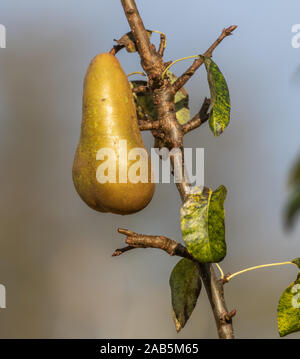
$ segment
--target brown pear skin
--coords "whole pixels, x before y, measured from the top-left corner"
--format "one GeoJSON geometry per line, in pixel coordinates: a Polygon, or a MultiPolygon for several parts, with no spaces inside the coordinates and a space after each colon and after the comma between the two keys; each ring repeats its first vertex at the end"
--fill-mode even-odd
{"type": "MultiPolygon", "coordinates": [[[[148,155],[148,183],[133,183],[129,181],[120,184],[119,177],[119,163],[121,159],[118,155],[119,140],[127,140],[127,154],[133,148],[145,148],[138,125],[136,110],[131,88],[126,76],[117,58],[109,53],[101,53],[94,57],[89,66],[84,81],[81,134],[78,146],[75,155],[72,172],[74,185],[79,195],[88,206],[98,211],[125,215],[140,211],[152,200],[156,184],[151,183],[151,161],[148,155]],[[103,161],[96,160],[96,155],[100,148],[109,148],[114,150],[116,154],[116,183],[101,183],[96,179],[97,168],[103,161]]],[[[134,161],[127,161],[129,167],[134,161]]]]}

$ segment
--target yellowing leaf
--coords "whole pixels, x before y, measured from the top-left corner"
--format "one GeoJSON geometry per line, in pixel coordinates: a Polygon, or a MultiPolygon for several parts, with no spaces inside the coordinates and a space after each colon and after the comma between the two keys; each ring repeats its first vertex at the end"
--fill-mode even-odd
{"type": "Polygon", "coordinates": [[[300,274],[298,274],[296,281],[291,284],[283,293],[279,301],[277,312],[278,327],[279,333],[281,337],[285,336],[294,332],[300,331],[300,274]]]}
{"type": "Polygon", "coordinates": [[[221,186],[213,192],[210,188],[205,187],[189,195],[188,199],[183,205],[181,209],[181,228],[184,240],[188,250],[191,255],[200,262],[205,263],[211,262],[212,263],[220,262],[226,256],[225,227],[225,217],[224,202],[226,198],[227,191],[224,186],[221,186]]]}

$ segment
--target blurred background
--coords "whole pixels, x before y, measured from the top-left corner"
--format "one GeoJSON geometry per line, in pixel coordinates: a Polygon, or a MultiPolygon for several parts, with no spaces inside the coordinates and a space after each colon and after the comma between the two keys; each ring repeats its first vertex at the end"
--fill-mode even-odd
{"type": "MultiPolygon", "coordinates": [[[[0,49],[0,166],[1,196],[0,219],[0,282],[7,287],[7,309],[0,309],[0,338],[216,338],[216,328],[204,289],[200,295],[197,307],[185,328],[177,336],[171,317],[169,275],[178,258],[172,258],[157,250],[136,250],[115,258],[110,257],[113,251],[124,244],[124,237],[116,233],[119,226],[141,233],[160,234],[181,241],[179,210],[181,203],[174,185],[160,184],[150,205],[140,213],[128,216],[96,213],[80,200],[73,186],[71,172],[74,153],[79,138],[83,78],[90,60],[97,53],[110,50],[114,38],[120,38],[129,29],[119,0],[80,0],[27,1],[7,0],[1,2],[0,21],[7,29],[7,49],[0,49]]],[[[185,146],[205,148],[205,184],[215,188],[223,183],[227,188],[226,215],[228,254],[222,265],[225,272],[232,272],[258,264],[289,260],[300,256],[300,223],[288,234],[283,228],[283,210],[287,192],[286,184],[288,172],[300,150],[299,137],[300,50],[292,47],[292,26],[300,22],[298,0],[290,0],[288,4],[280,0],[264,1],[222,1],[137,0],[146,27],[167,33],[166,61],[204,52],[217,37],[224,26],[235,24],[240,27],[215,50],[214,59],[227,79],[232,101],[231,125],[220,138],[214,138],[206,125],[186,136],[185,146]]],[[[234,326],[237,338],[277,338],[276,308],[280,295],[296,276],[295,267],[287,266],[248,273],[233,280],[226,287],[226,296],[229,309],[237,308],[234,326]]],[[[201,68],[187,86],[192,114],[198,111],[204,97],[209,95],[205,70],[201,68]]],[[[140,70],[138,55],[122,52],[117,55],[127,73],[140,70]]],[[[175,65],[172,70],[178,75],[190,64],[190,60],[175,65]]],[[[146,145],[151,146],[153,141],[150,134],[143,134],[146,145]]],[[[153,34],[153,42],[158,43],[159,35],[153,34]]],[[[300,338],[299,332],[288,337],[300,338]]]]}

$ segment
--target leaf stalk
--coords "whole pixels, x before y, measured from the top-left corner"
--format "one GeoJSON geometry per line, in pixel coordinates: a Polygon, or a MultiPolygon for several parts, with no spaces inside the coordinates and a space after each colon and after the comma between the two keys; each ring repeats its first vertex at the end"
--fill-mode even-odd
{"type": "Polygon", "coordinates": [[[291,262],[292,261],[288,261],[284,262],[274,263],[259,265],[251,267],[245,269],[234,273],[226,277],[226,282],[228,282],[233,278],[239,275],[250,271],[267,267],[278,266],[286,265],[291,264],[297,266],[296,264],[291,262]]]}

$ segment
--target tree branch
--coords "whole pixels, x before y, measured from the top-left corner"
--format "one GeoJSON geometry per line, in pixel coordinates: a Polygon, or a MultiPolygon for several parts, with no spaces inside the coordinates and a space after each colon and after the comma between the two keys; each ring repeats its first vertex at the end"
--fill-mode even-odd
{"type": "MultiPolygon", "coordinates": [[[[173,85],[175,92],[176,92],[182,88],[185,84],[193,75],[198,68],[203,64],[204,60],[200,58],[195,60],[191,66],[177,79],[173,85]]],[[[232,32],[237,28],[236,24],[231,26],[227,28],[224,28],[221,34],[217,39],[204,54],[204,56],[209,57],[211,57],[214,50],[222,41],[224,39],[228,36],[232,35],[232,32]]]]}
{"type": "Polygon", "coordinates": [[[116,250],[113,254],[113,256],[119,255],[129,250],[136,248],[155,248],[163,250],[171,256],[178,256],[189,259],[194,260],[194,258],[190,255],[185,247],[179,243],[175,241],[164,236],[155,236],[142,234],[138,234],[129,230],[120,228],[119,227],[118,232],[127,236],[125,241],[128,246],[124,248],[116,250]]]}
{"type": "Polygon", "coordinates": [[[189,259],[197,263],[200,273],[208,295],[209,300],[212,306],[220,338],[233,338],[232,322],[231,318],[235,315],[235,309],[229,313],[228,312],[225,305],[223,283],[222,281],[218,280],[211,265],[197,262],[184,246],[177,242],[164,236],[158,236],[139,234],[126,229],[119,228],[118,232],[127,236],[125,241],[128,246],[120,249],[115,250],[112,256],[118,256],[130,250],[137,248],[154,248],[163,250],[171,256],[177,256],[189,259]]]}
{"type": "Polygon", "coordinates": [[[125,47],[126,46],[120,45],[114,45],[113,47],[109,52],[110,54],[115,56],[119,51],[125,47]]]}
{"type": "Polygon", "coordinates": [[[132,92],[137,93],[146,93],[148,90],[148,86],[147,86],[142,85],[138,86],[132,89],[132,92]]]}
{"type": "Polygon", "coordinates": [[[153,121],[153,122],[149,120],[139,120],[138,122],[140,131],[151,130],[159,129],[160,123],[159,125],[159,121],[153,121]]]}
{"type": "Polygon", "coordinates": [[[158,55],[161,57],[163,57],[166,43],[166,38],[165,34],[162,34],[161,32],[160,37],[160,43],[158,51],[158,55]]]}
{"type": "Polygon", "coordinates": [[[125,246],[127,247],[120,248],[115,250],[113,254],[112,253],[113,258],[114,256],[118,256],[126,252],[135,248],[136,247],[129,246],[125,246]]]}
{"type": "MultiPolygon", "coordinates": [[[[181,125],[177,122],[174,102],[175,94],[188,80],[201,65],[203,63],[201,59],[196,60],[190,68],[172,85],[168,79],[162,79],[162,74],[165,68],[165,64],[162,57],[163,53],[160,45],[158,52],[150,42],[149,37],[146,31],[138,11],[134,0],[121,0],[122,5],[133,35],[141,60],[142,67],[148,76],[148,85],[153,96],[153,101],[158,114],[159,130],[153,130],[152,134],[157,137],[156,142],[161,147],[165,146],[171,150],[173,148],[183,148],[183,130],[181,125]],[[160,137],[161,141],[157,141],[158,137],[160,137]]],[[[234,337],[231,321],[227,322],[229,315],[225,303],[222,283],[217,278],[211,265],[199,263],[200,272],[213,310],[220,338],[225,338],[230,339],[234,337]]],[[[162,249],[172,255],[179,255],[184,257],[187,251],[185,247],[165,237],[159,236],[151,236],[139,235],[133,232],[121,229],[119,232],[127,236],[126,242],[129,246],[117,251],[118,255],[134,248],[142,248],[149,247],[162,249]]],[[[187,197],[190,192],[190,183],[184,175],[182,182],[176,185],[183,202],[187,197]]],[[[204,55],[211,56],[214,49],[218,44],[236,28],[236,26],[232,26],[224,30],[220,36],[204,55]]],[[[172,167],[178,159],[175,155],[171,159],[172,167]]],[[[195,118],[193,126],[198,123],[195,118]]]]}
{"type": "Polygon", "coordinates": [[[200,110],[198,114],[197,114],[188,122],[182,126],[183,132],[185,134],[197,128],[207,121],[209,117],[208,110],[210,106],[210,99],[206,98],[205,99],[200,110]]]}
{"type": "Polygon", "coordinates": [[[156,52],[155,46],[151,44],[148,34],[145,28],[142,20],[140,16],[134,0],[121,0],[122,5],[129,24],[141,59],[142,66],[149,76],[157,79],[157,63],[161,59],[156,52]]]}
{"type": "Polygon", "coordinates": [[[224,296],[224,289],[222,281],[217,279],[213,268],[211,264],[203,264],[199,263],[199,268],[202,279],[213,311],[220,339],[234,339],[234,336],[232,324],[232,318],[236,312],[235,310],[228,312],[225,301],[224,296]]]}

